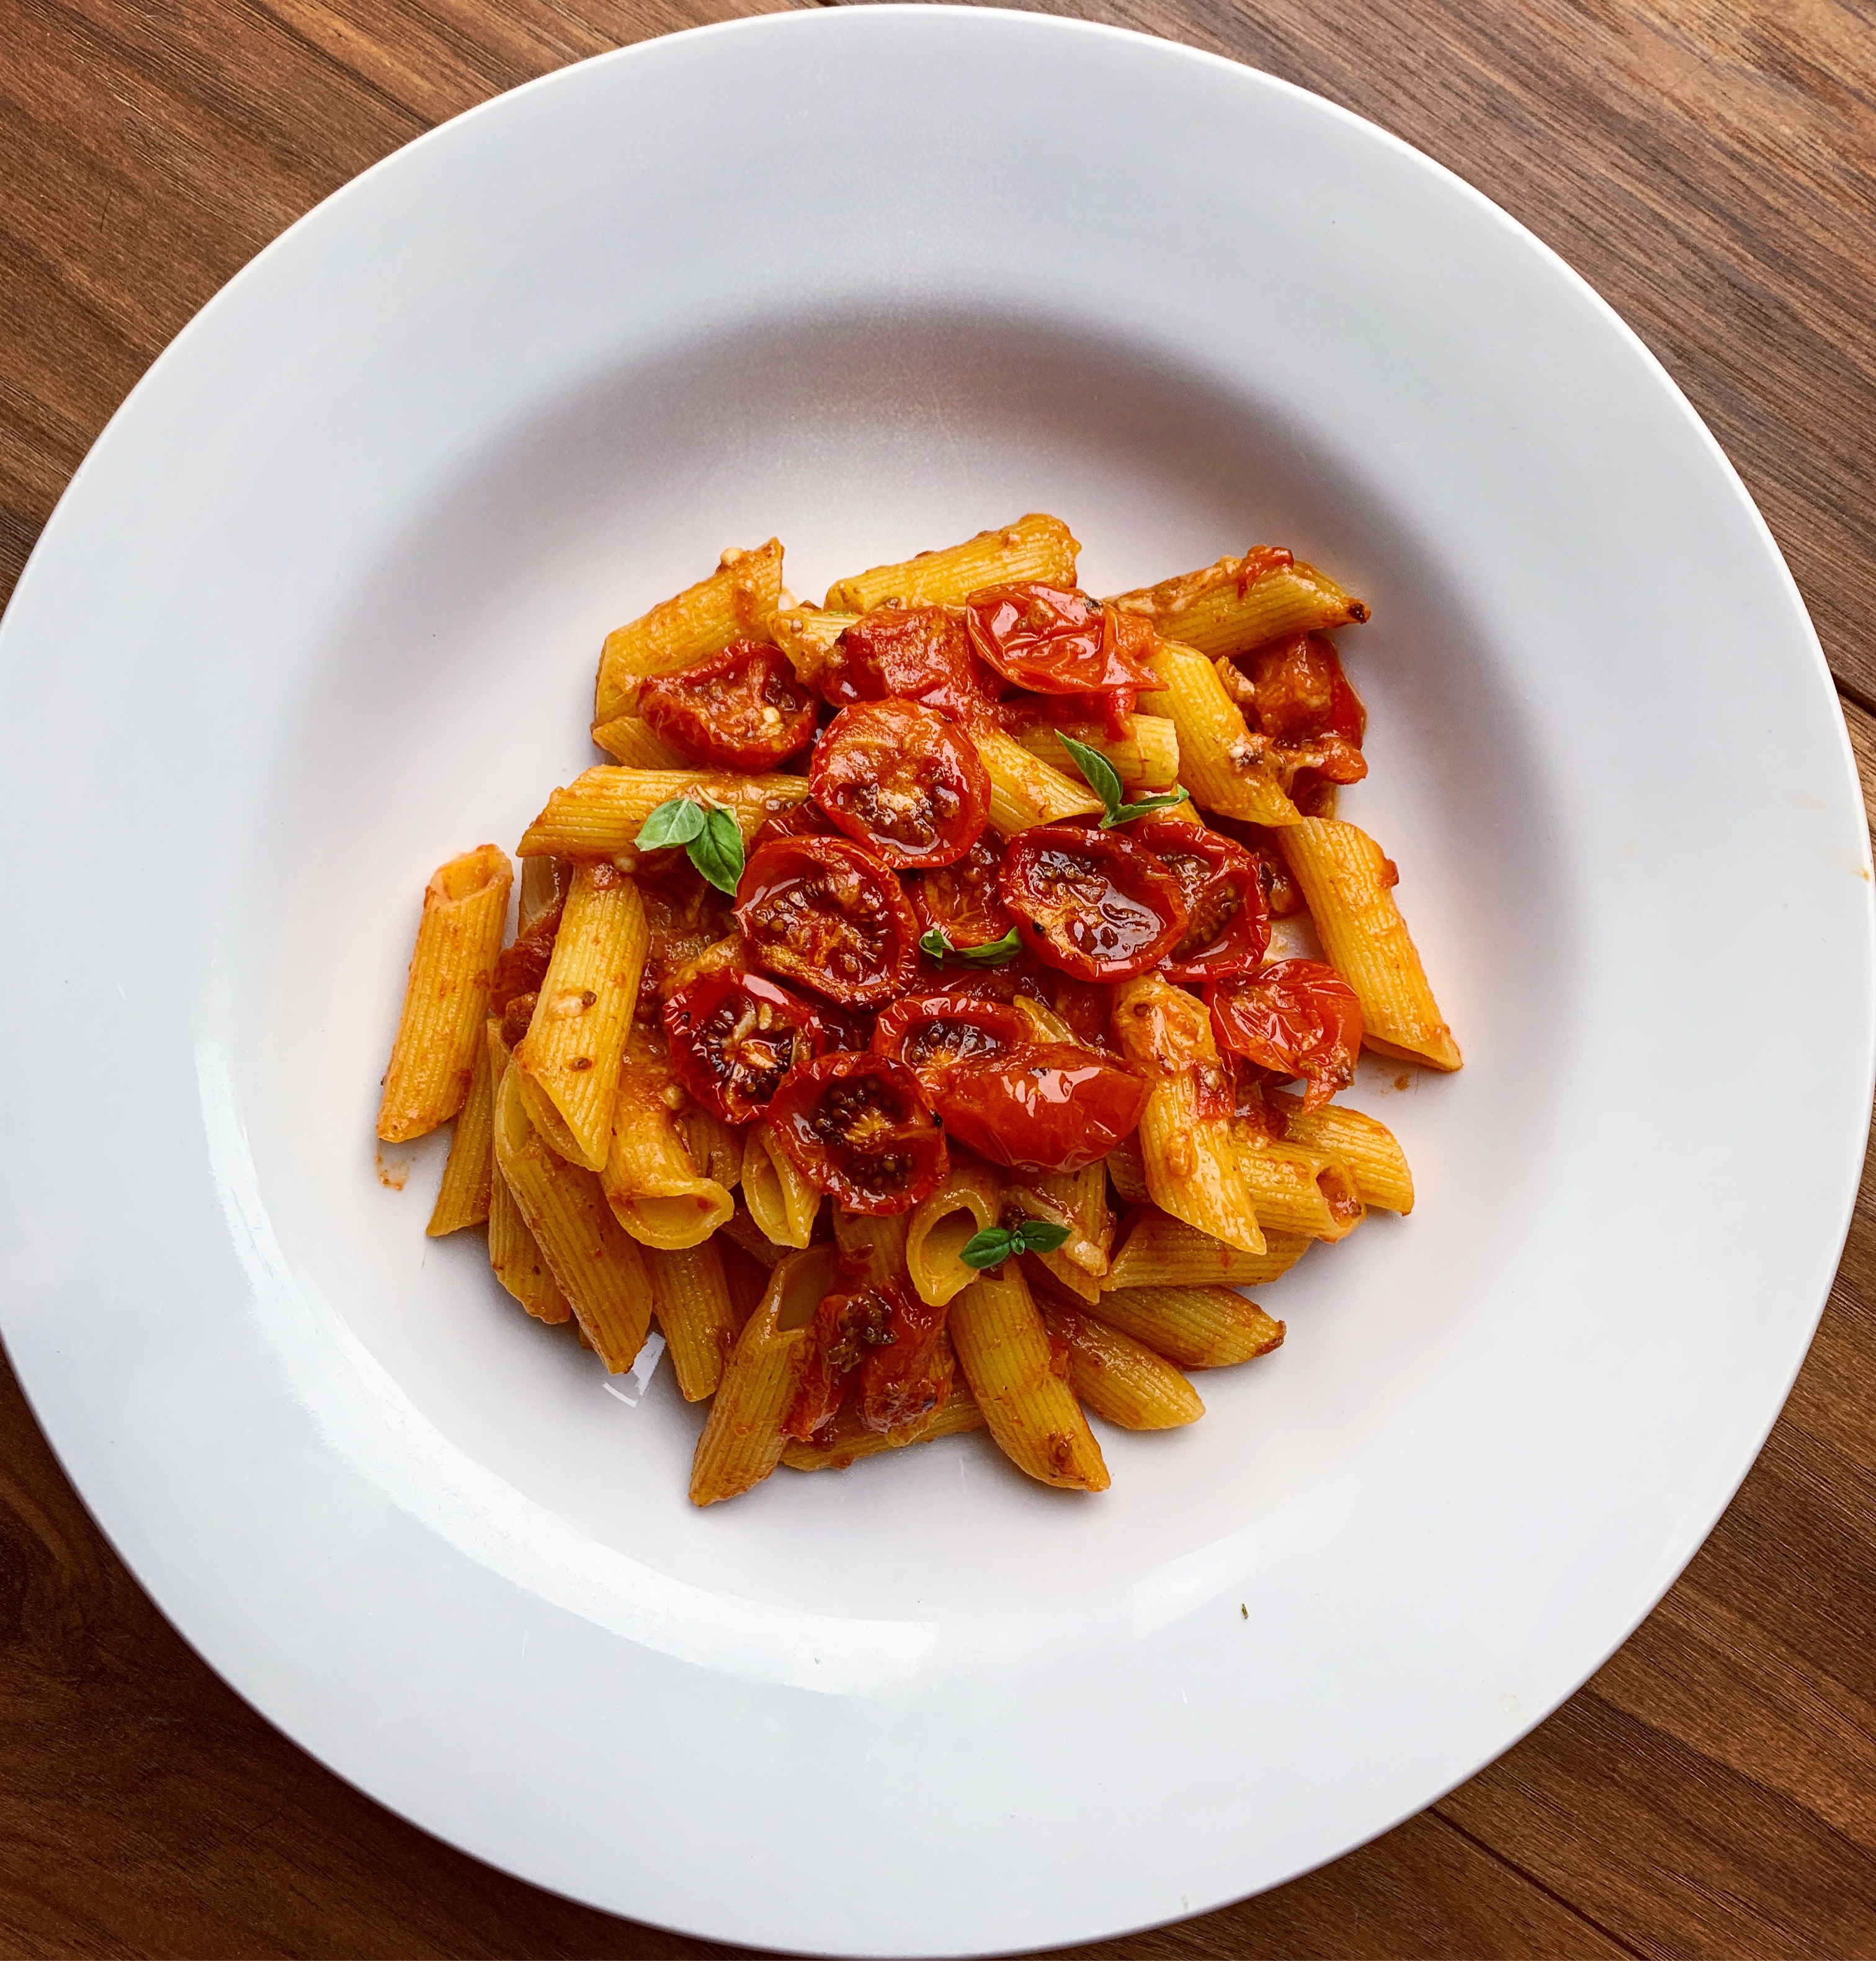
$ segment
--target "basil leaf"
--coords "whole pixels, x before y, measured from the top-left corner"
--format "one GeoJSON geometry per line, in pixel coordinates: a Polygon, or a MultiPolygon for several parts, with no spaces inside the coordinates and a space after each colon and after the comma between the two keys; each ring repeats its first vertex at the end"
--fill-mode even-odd
{"type": "Polygon", "coordinates": [[[1067,1225],[1030,1218],[1022,1222],[1013,1232],[1013,1251],[1042,1253],[1055,1251],[1067,1242],[1071,1232],[1067,1225]]]}
{"type": "Polygon", "coordinates": [[[643,850],[659,849],[689,843],[704,833],[707,815],[704,806],[688,799],[681,797],[668,800],[652,809],[634,841],[635,847],[643,850]]]}
{"type": "Polygon", "coordinates": [[[959,1256],[965,1265],[980,1270],[997,1266],[1019,1249],[1015,1233],[1000,1227],[991,1227],[979,1231],[963,1247],[959,1256]]]}
{"type": "Polygon", "coordinates": [[[942,961],[955,952],[947,936],[941,929],[933,928],[922,934],[918,943],[920,950],[933,960],[942,961]]]}
{"type": "Polygon", "coordinates": [[[931,958],[941,961],[949,960],[973,967],[994,967],[1003,965],[1016,958],[1021,950],[1020,938],[1013,928],[997,940],[972,947],[955,947],[942,929],[933,928],[921,936],[918,945],[931,958]]]}
{"type": "Polygon", "coordinates": [[[1100,752],[1059,732],[1059,738],[1090,786],[1100,799],[1110,818],[1121,805],[1124,790],[1120,777],[1111,764],[1100,752]]]}
{"type": "Polygon", "coordinates": [[[700,834],[688,841],[688,855],[694,866],[710,884],[732,897],[735,895],[745,866],[745,853],[739,826],[731,812],[715,807],[705,813],[700,834]]]}
{"type": "Polygon", "coordinates": [[[1109,809],[1100,821],[1099,828],[1108,829],[1151,812],[1177,805],[1188,799],[1188,793],[1182,786],[1167,793],[1153,795],[1133,803],[1125,803],[1109,809]]]}

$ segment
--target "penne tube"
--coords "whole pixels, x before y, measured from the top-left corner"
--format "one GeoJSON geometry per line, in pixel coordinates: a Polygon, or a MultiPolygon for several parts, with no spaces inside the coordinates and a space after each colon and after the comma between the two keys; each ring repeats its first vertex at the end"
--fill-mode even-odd
{"type": "Polygon", "coordinates": [[[646,1255],[654,1314],[667,1342],[681,1392],[688,1401],[699,1401],[715,1394],[745,1317],[737,1312],[721,1253],[714,1239],[691,1248],[652,1250],[646,1255]]]}
{"type": "Polygon", "coordinates": [[[733,1189],[740,1181],[745,1140],[741,1130],[723,1121],[713,1113],[691,1100],[677,1114],[678,1127],[693,1163],[700,1174],[728,1189],[733,1189]]]}
{"type": "Polygon", "coordinates": [[[514,1060],[531,1121],[554,1149],[587,1169],[599,1171],[608,1161],[621,1061],[634,1013],[649,939],[644,907],[636,884],[608,863],[582,863],[576,868],[528,1029],[515,1049],[514,1060]]]}
{"type": "Polygon", "coordinates": [[[780,1462],[788,1468],[804,1472],[846,1468],[858,1459],[917,1443],[983,1429],[984,1417],[966,1383],[956,1378],[948,1396],[920,1424],[889,1433],[866,1429],[850,1408],[844,1408],[812,1444],[790,1440],[784,1444],[780,1462]]]}
{"type": "Polygon", "coordinates": [[[810,1241],[822,1195],[799,1170],[766,1124],[758,1122],[747,1130],[742,1172],[742,1195],[748,1214],[770,1240],[781,1246],[805,1248],[810,1241]]]}
{"type": "Polygon", "coordinates": [[[794,668],[798,678],[810,686],[818,686],[822,674],[832,662],[835,645],[842,634],[860,617],[857,613],[830,611],[809,604],[780,611],[770,623],[771,636],[794,668]]]}
{"type": "Polygon", "coordinates": [[[977,1278],[977,1271],[965,1265],[959,1256],[964,1246],[980,1231],[998,1224],[1002,1207],[1002,1185],[998,1175],[983,1162],[953,1145],[949,1153],[949,1169],[943,1181],[906,1216],[905,1261],[912,1285],[922,1299],[933,1306],[944,1305],[977,1278]]]}
{"type": "MultiPolygon", "coordinates": [[[[1168,789],[1179,780],[1180,757],[1176,724],[1170,716],[1136,713],[1131,735],[1121,739],[1108,736],[1098,725],[1070,727],[1068,733],[1106,758],[1127,788],[1157,791],[1168,789]]],[[[1015,732],[1015,738],[1026,751],[1072,781],[1080,781],[1080,773],[1055,728],[1045,722],[1033,722],[1015,732]]]]}
{"type": "Polygon", "coordinates": [[[1085,1300],[1097,1297],[1108,1267],[1113,1228],[1106,1201],[1106,1173],[1100,1161],[1073,1172],[1051,1173],[1007,1186],[1006,1201],[1027,1215],[1069,1226],[1070,1236],[1061,1248],[1033,1255],[1062,1287],[1085,1300]]]}
{"type": "Polygon", "coordinates": [[[1110,1479],[1099,1446],[1068,1383],[1054,1372],[1048,1332],[1014,1260],[977,1279],[950,1302],[947,1323],[960,1366],[994,1440],[1012,1462],[1031,1478],[1060,1488],[1099,1491],[1107,1488],[1110,1479]]]}
{"type": "Polygon", "coordinates": [[[517,936],[527,935],[547,915],[563,907],[571,887],[574,861],[562,856],[522,858],[518,887],[517,936]]]}
{"type": "Polygon", "coordinates": [[[1128,1288],[1106,1293],[1086,1312],[1185,1368],[1229,1366],[1265,1354],[1281,1344],[1286,1328],[1241,1293],[1225,1287],[1128,1288]]]}
{"type": "Polygon", "coordinates": [[[1038,758],[1014,737],[993,727],[982,726],[968,732],[991,780],[990,824],[1003,835],[1075,816],[1098,815],[1104,808],[1101,801],[1077,776],[1073,778],[1038,758]]]}
{"type": "Polygon", "coordinates": [[[857,1277],[863,1273],[866,1284],[879,1288],[903,1284],[907,1277],[908,1214],[865,1215],[849,1213],[837,1204],[833,1209],[834,1240],[842,1256],[844,1274],[857,1277]]]}
{"type": "Polygon", "coordinates": [[[1240,1168],[1262,1221],[1283,1233],[1328,1241],[1340,1240],[1361,1223],[1365,1212],[1357,1181],[1347,1165],[1336,1158],[1289,1140],[1270,1140],[1259,1130],[1240,1124],[1236,1128],[1240,1168]]]}
{"type": "Polygon", "coordinates": [[[1031,514],[1003,528],[983,531],[964,543],[839,580],[829,588],[825,601],[828,610],[863,614],[893,598],[910,604],[957,604],[974,591],[994,585],[1032,581],[1069,588],[1075,586],[1078,544],[1061,520],[1043,514],[1031,514]]]}
{"type": "Polygon", "coordinates": [[[1143,1156],[1137,1132],[1118,1143],[1102,1162],[1115,1194],[1124,1204],[1136,1204],[1150,1202],[1143,1156]]]}
{"type": "Polygon", "coordinates": [[[1461,1052],[1437,1005],[1419,957],[1393,894],[1399,872],[1370,837],[1353,825],[1328,818],[1309,818],[1289,826],[1279,840],[1291,870],[1301,888],[1329,961],[1347,980],[1361,1001],[1364,1044],[1386,1054],[1449,1071],[1461,1067],[1461,1052]]]}
{"type": "Polygon", "coordinates": [[[820,1246],[791,1254],[778,1264],[760,1303],[736,1341],[696,1448],[690,1491],[691,1502],[701,1507],[738,1495],[768,1476],[780,1460],[785,1441],[781,1428],[806,1366],[809,1325],[822,1296],[838,1283],[838,1255],[832,1247],[820,1246]]]}
{"type": "Polygon", "coordinates": [[[734,1331],[739,1334],[765,1291],[773,1267],[787,1251],[762,1240],[776,1258],[766,1264],[748,1253],[726,1228],[707,1244],[716,1247],[721,1260],[732,1315],[734,1331]]]}
{"type": "Polygon", "coordinates": [[[596,1176],[550,1149],[531,1124],[521,1092],[522,1076],[518,1060],[506,1069],[496,1093],[494,1131],[497,1165],[519,1211],[590,1345],[613,1373],[630,1369],[645,1340],[652,1308],[650,1283],[640,1250],[611,1216],[596,1176]]]}
{"type": "Polygon", "coordinates": [[[439,866],[426,885],[397,1031],[384,1081],[376,1133],[382,1142],[406,1142],[433,1130],[462,1108],[473,1080],[494,966],[501,950],[512,875],[508,858],[493,845],[483,845],[439,866]]]}
{"type": "Polygon", "coordinates": [[[593,742],[611,754],[619,764],[640,770],[663,772],[688,770],[694,767],[691,760],[660,738],[646,720],[635,715],[626,715],[594,726],[591,732],[593,742]]]}
{"type": "Polygon", "coordinates": [[[595,728],[633,711],[643,680],[688,666],[742,639],[767,639],[769,621],[780,604],[783,550],[779,541],[773,539],[755,550],[726,550],[716,572],[607,636],[596,678],[593,723],[595,728]]]}
{"type": "Polygon", "coordinates": [[[1329,631],[1367,620],[1370,609],[1315,568],[1300,560],[1285,563],[1289,554],[1255,548],[1243,559],[1222,558],[1211,566],[1117,596],[1109,604],[1150,619],[1160,636],[1191,646],[1211,658],[1245,652],[1267,643],[1313,631],[1329,631]]]}
{"type": "Polygon", "coordinates": [[[664,1056],[653,1050],[643,1025],[634,1022],[619,1074],[610,1146],[601,1178],[606,1199],[619,1223],[640,1244],[664,1249],[694,1248],[713,1234],[734,1211],[734,1197],[723,1185],[699,1173],[680,1131],[675,1106],[685,1097],[664,1056]]]}
{"type": "Polygon", "coordinates": [[[1102,1418],[1129,1430],[1163,1430],[1190,1424],[1204,1414],[1204,1405],[1194,1388],[1171,1363],[1134,1338],[1093,1317],[1054,1306],[1044,1310],[1051,1335],[1065,1344],[1069,1351],[1071,1384],[1077,1397],[1102,1418]]]}
{"type": "Polygon", "coordinates": [[[426,1231],[428,1236],[443,1236],[486,1220],[489,1216],[493,1178],[493,1075],[486,1019],[483,1037],[478,1041],[469,1092],[456,1121],[436,1203],[426,1231]]]}
{"type": "Polygon", "coordinates": [[[1278,778],[1265,738],[1252,735],[1240,706],[1232,699],[1210,658],[1187,647],[1161,639],[1154,643],[1153,662],[1164,688],[1141,698],[1155,711],[1169,716],[1176,726],[1182,780],[1195,802],[1205,809],[1268,827],[1294,824],[1300,814],[1278,778]]]}
{"type": "Polygon", "coordinates": [[[1152,1086],[1138,1132],[1147,1191],[1158,1208],[1244,1252],[1262,1255],[1266,1246],[1230,1117],[1205,1114],[1201,1073],[1220,1067],[1209,1012],[1201,1002],[1150,974],[1121,987],[1114,1012],[1114,1027],[1125,1059],[1152,1086]]]}
{"type": "Polygon", "coordinates": [[[1132,1213],[1124,1220],[1108,1272],[1102,1279],[1102,1290],[1153,1286],[1259,1286],[1276,1279],[1294,1264],[1312,1242],[1305,1236],[1266,1231],[1265,1253],[1255,1255],[1227,1244],[1148,1204],[1132,1213]]]}
{"type": "Polygon", "coordinates": [[[1285,1118],[1286,1141],[1331,1156],[1348,1168],[1364,1204],[1404,1214],[1412,1211],[1415,1198],[1412,1172],[1400,1146],[1389,1128],[1370,1114],[1334,1102],[1305,1114],[1300,1098],[1266,1089],[1265,1102],[1285,1118]]]}
{"type": "Polygon", "coordinates": [[[634,852],[636,838],[654,808],[681,796],[708,807],[726,808],[735,817],[746,843],[767,817],[790,812],[808,797],[810,786],[807,777],[779,774],[745,775],[691,769],[652,770],[599,765],[583,772],[571,785],[551,791],[547,805],[525,832],[517,850],[521,857],[555,853],[585,858],[608,858],[634,852]]]}
{"type": "Polygon", "coordinates": [[[746,1208],[746,1194],[745,1202],[739,1205],[721,1229],[721,1234],[767,1271],[771,1270],[790,1248],[769,1238],[746,1208]]]}
{"type": "MultiPolygon", "coordinates": [[[[488,1218],[488,1248],[491,1267],[501,1284],[533,1317],[550,1325],[564,1325],[573,1313],[518,1210],[497,1162],[493,1165],[488,1218]]],[[[491,1094],[491,1156],[493,1159],[493,1104],[511,1057],[501,1035],[499,1019],[491,1016],[487,1024],[485,1047],[489,1059],[491,1094]]]]}

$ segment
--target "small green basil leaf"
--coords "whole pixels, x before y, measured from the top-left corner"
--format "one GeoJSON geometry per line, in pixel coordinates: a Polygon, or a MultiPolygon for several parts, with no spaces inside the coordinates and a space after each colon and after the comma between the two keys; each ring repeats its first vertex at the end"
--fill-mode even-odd
{"type": "Polygon", "coordinates": [[[719,808],[707,812],[700,835],[688,842],[688,855],[695,869],[710,884],[732,897],[735,894],[745,860],[741,831],[733,814],[719,808]]]}
{"type": "Polygon", "coordinates": [[[1021,950],[1021,941],[1014,928],[997,940],[973,947],[956,947],[942,929],[933,928],[920,936],[920,949],[933,959],[943,962],[948,960],[973,967],[994,967],[1005,965],[1016,958],[1021,950]]]}
{"type": "Polygon", "coordinates": [[[633,843],[637,849],[652,850],[688,844],[703,834],[706,820],[705,808],[689,799],[679,797],[662,802],[651,812],[633,843]]]}
{"type": "Polygon", "coordinates": [[[1058,736],[1091,789],[1099,796],[1110,817],[1121,805],[1125,791],[1120,777],[1106,757],[1099,751],[1064,734],[1058,736]]]}
{"type": "Polygon", "coordinates": [[[1149,796],[1136,802],[1121,804],[1109,810],[1100,821],[1100,828],[1111,828],[1145,815],[1174,806],[1188,799],[1188,792],[1182,786],[1169,792],[1149,796]]]}
{"type": "Polygon", "coordinates": [[[1044,1253],[1055,1251],[1066,1242],[1071,1233],[1068,1225],[1029,1218],[1020,1223],[1012,1234],[1013,1252],[1044,1253]]]}
{"type": "Polygon", "coordinates": [[[933,928],[922,934],[918,943],[921,951],[931,958],[942,962],[955,951],[943,929],[933,928]]]}
{"type": "Polygon", "coordinates": [[[1016,1242],[1016,1235],[1001,1227],[989,1227],[978,1232],[965,1245],[959,1255],[965,1264],[978,1271],[997,1266],[1020,1249],[1016,1242]]]}

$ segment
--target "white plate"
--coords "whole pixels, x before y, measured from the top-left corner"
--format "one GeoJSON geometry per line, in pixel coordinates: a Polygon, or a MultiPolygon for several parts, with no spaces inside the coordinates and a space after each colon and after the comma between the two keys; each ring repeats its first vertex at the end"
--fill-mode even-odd
{"type": "Polygon", "coordinates": [[[721,1940],[876,1955],[1036,1947],[1202,1911],[1322,1861],[1428,1802],[1530,1728],[1619,1641],[1686,1561],[1748,1466],[1804,1354],[1847,1225],[1871,1083],[1871,884],[1851,759],[1815,639],[1769,534],[1715,444],[1645,349],[1571,272],[1480,196],[1377,129],[1271,78],[1165,43],[1035,16],[922,8],[814,11],[677,36],[564,72],[469,114],[366,174],[259,257],[158,362],[90,457],[40,543],[0,636],[0,809],[32,872],[5,950],[5,1335],[38,1414],[93,1512],[171,1619],[242,1694],[339,1773],[432,1831],[523,1876],[609,1908],[721,1940]],[[1291,1338],[1271,1361],[1202,1379],[1207,1420],[1176,1435],[1106,1437],[1115,1487],[1091,1501],[1028,1486],[972,1437],[695,1513],[684,1495],[695,1419],[661,1379],[633,1405],[495,1290],[473,1245],[424,1241],[433,1149],[400,1194],[378,1181],[370,1126],[421,881],[450,852],[517,834],[547,788],[591,759],[582,731],[601,633],[709,568],[721,545],[783,535],[794,588],[1038,507],[1073,521],[1090,585],[1111,590],[1274,538],[1328,566],[1376,605],[1348,659],[1372,712],[1374,776],[1346,802],[1401,864],[1402,903],[1469,1058],[1463,1076],[1367,1086],[1413,1156],[1422,1198],[1269,1290],[1291,1338]]]}

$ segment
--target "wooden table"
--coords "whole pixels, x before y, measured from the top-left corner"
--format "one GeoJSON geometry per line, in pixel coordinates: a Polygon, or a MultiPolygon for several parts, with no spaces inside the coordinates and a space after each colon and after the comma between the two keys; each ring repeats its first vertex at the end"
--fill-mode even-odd
{"type": "MultiPolygon", "coordinates": [[[[1664,360],[1743,472],[1804,589],[1870,785],[1876,774],[1876,25],[1847,0],[1094,0],[1074,10],[1225,53],[1322,91],[1417,143],[1497,199],[1587,274],[1664,360]]],[[[1474,1781],[1367,1848],[1271,1894],[1179,1928],[1088,1950],[1106,1956],[1871,1956],[1876,1943],[1876,1203],[1868,1182],[1814,1349],[1772,1440],[1720,1527],[1654,1616],[1563,1711],[1474,1781]]],[[[585,55],[739,10],[733,0],[0,0],[0,597],[5,597],[71,472],[146,364],[219,286],[287,223],[388,151],[486,97],[585,55]]],[[[721,1953],[575,1906],[490,1870],[388,1815],[298,1752],[212,1676],[160,1618],[88,1520],[7,1375],[0,1389],[0,1949],[21,1954],[684,1955],[721,1953]]],[[[1739,957],[1766,959],[1768,1069],[1777,1067],[1776,1018],[1802,1012],[1802,981],[1755,946],[1753,894],[1741,893],[1739,957]]]]}

